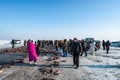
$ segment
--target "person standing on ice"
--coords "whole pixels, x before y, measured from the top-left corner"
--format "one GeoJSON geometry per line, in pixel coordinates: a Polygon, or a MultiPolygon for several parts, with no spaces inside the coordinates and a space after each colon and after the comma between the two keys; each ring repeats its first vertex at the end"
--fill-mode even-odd
{"type": "Polygon", "coordinates": [[[54,44],[56,51],[58,51],[58,41],[56,40],[55,39],[54,44]]]}
{"type": "Polygon", "coordinates": [[[36,52],[39,57],[40,54],[40,49],[41,43],[40,45],[40,40],[38,40],[37,43],[36,48],[36,52]]]}
{"type": "Polygon", "coordinates": [[[105,41],[103,40],[102,42],[103,50],[105,50],[105,41]]]}
{"type": "Polygon", "coordinates": [[[31,64],[33,60],[36,65],[36,62],[38,58],[36,52],[35,45],[32,41],[28,41],[28,49],[29,61],[30,65],[31,64]]]}
{"type": "Polygon", "coordinates": [[[68,53],[72,55],[71,49],[72,47],[73,40],[69,39],[68,44],[68,53]]]}
{"type": "Polygon", "coordinates": [[[77,38],[74,38],[74,40],[72,44],[72,50],[71,50],[73,54],[73,61],[74,67],[76,64],[76,69],[78,69],[79,65],[79,56],[82,51],[82,47],[77,38]]]}
{"type": "Polygon", "coordinates": [[[111,45],[109,40],[108,40],[105,45],[106,46],[106,50],[107,54],[109,53],[110,45],[111,45]]]}
{"type": "Polygon", "coordinates": [[[67,39],[65,39],[63,45],[63,55],[64,53],[63,57],[67,57],[68,46],[67,39]]]}
{"type": "Polygon", "coordinates": [[[84,51],[85,55],[86,56],[87,56],[86,49],[86,45],[84,39],[82,39],[81,42],[82,49],[82,53],[79,55],[82,56],[84,51]]]}
{"type": "Polygon", "coordinates": [[[25,39],[24,41],[24,46],[26,46],[27,45],[27,41],[25,39]]]}
{"type": "Polygon", "coordinates": [[[14,48],[15,42],[14,38],[13,40],[12,38],[11,45],[12,43],[12,48],[14,48]]]}

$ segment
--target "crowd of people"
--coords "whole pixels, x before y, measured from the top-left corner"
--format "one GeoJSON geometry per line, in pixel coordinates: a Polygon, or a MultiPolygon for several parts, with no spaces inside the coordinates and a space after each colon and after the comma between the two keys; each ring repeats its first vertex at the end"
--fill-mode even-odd
{"type": "Polygon", "coordinates": [[[72,39],[74,40],[69,39],[67,42],[67,39],[61,40],[54,40],[56,41],[48,40],[39,40],[34,42],[31,40],[26,41],[25,39],[24,43],[24,47],[25,46],[29,45],[28,46],[29,60],[31,64],[31,60],[32,61],[36,62],[37,58],[37,55],[40,55],[40,48],[45,48],[47,46],[53,46],[57,52],[58,51],[59,51],[60,48],[63,52],[62,51],[63,55],[61,56],[66,57],[67,57],[69,53],[70,54],[73,56],[73,62],[75,66],[76,64],[76,68],[78,68],[79,62],[79,56],[83,56],[83,52],[84,53],[86,58],[87,54],[88,47],[89,49],[93,48],[91,49],[96,50],[94,49],[95,47],[94,42],[93,44],[90,40],[89,45],[87,44],[86,46],[86,42],[83,40],[85,39],[79,40],[76,38],[72,39]],[[31,58],[32,57],[34,58],[31,58]]]}
{"type": "MultiPolygon", "coordinates": [[[[26,48],[29,55],[29,59],[30,65],[33,60],[35,64],[38,58],[37,56],[41,55],[40,54],[40,50],[41,48],[45,48],[46,46],[49,47],[47,46],[51,47],[49,46],[55,47],[53,48],[57,51],[59,51],[59,49],[61,49],[63,54],[62,56],[65,57],[67,57],[69,53],[70,54],[73,56],[73,65],[76,66],[76,70],[78,68],[79,64],[79,56],[83,56],[84,53],[85,57],[87,57],[87,51],[90,50],[92,54],[93,52],[94,54],[95,48],[95,43],[94,43],[91,41],[87,42],[83,39],[81,40],[77,40],[79,39],[75,38],[72,40],[73,39],[66,40],[68,39],[60,40],[53,40],[55,41],[51,40],[38,40],[34,42],[32,42],[34,41],[29,39],[28,42],[26,39],[23,44],[24,44],[24,47],[19,47],[21,48],[14,48],[14,41],[13,39],[11,43],[12,45],[12,49],[4,51],[5,52],[14,52],[9,50],[19,51],[18,50],[20,51],[21,50],[22,52],[23,48],[24,48],[25,51],[25,47],[26,48]]],[[[104,39],[102,43],[103,49],[104,50],[106,50],[108,55],[109,51],[110,47],[109,49],[110,44],[109,40],[105,42],[104,39]]]]}

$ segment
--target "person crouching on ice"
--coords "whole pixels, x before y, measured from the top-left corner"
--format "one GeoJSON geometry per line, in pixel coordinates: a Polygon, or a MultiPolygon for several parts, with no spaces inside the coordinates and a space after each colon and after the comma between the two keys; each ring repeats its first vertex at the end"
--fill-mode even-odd
{"type": "Polygon", "coordinates": [[[30,65],[31,64],[33,60],[36,65],[36,62],[38,58],[36,52],[35,45],[32,41],[28,41],[28,49],[29,61],[30,65]]]}

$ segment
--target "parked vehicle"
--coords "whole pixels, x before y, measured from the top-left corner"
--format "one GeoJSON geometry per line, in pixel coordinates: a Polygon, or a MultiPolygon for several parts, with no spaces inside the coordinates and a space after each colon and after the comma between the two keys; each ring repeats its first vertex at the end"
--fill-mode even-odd
{"type": "Polygon", "coordinates": [[[117,42],[111,42],[111,47],[120,47],[120,41],[115,41],[117,42]]]}
{"type": "Polygon", "coordinates": [[[87,52],[90,48],[90,44],[95,42],[94,38],[85,38],[86,46],[87,52]]]}

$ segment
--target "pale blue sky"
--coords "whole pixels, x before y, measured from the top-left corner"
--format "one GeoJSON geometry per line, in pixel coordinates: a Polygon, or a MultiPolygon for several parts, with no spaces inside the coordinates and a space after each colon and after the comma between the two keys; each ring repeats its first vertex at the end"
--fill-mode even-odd
{"type": "Polygon", "coordinates": [[[120,40],[120,0],[0,0],[0,39],[13,39],[11,38],[20,39],[30,39],[28,38],[37,39],[57,39],[72,38],[76,37],[80,39],[83,38],[90,37],[94,37],[95,39],[116,40],[120,40]]]}

